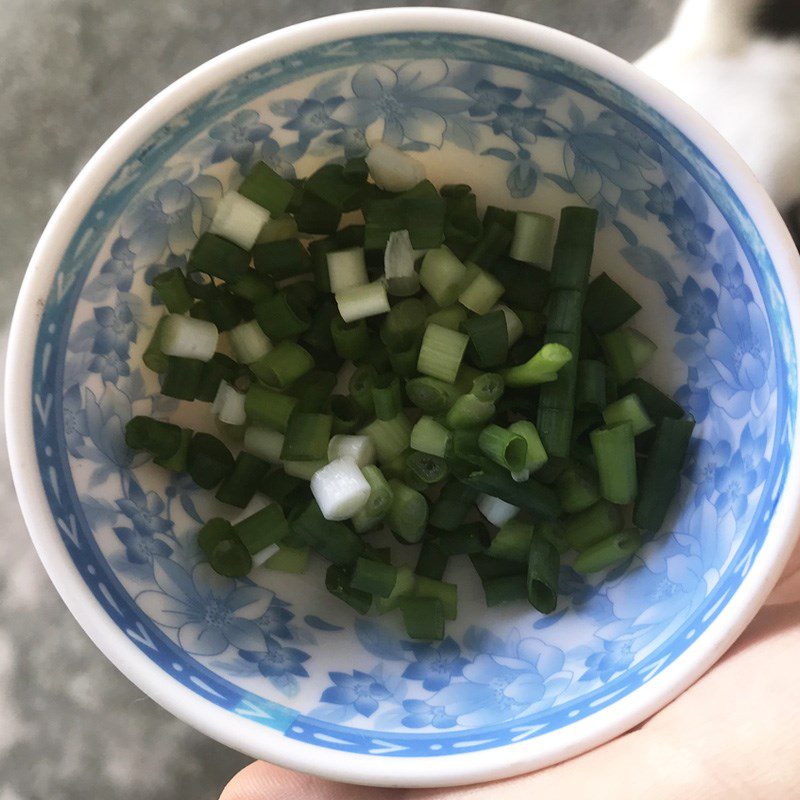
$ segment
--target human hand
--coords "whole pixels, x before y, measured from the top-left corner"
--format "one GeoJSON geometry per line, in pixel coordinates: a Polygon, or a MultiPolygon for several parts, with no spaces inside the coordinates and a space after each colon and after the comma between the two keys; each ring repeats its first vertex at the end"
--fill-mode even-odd
{"type": "Polygon", "coordinates": [[[797,722],[800,705],[800,683],[796,676],[800,655],[800,552],[798,547],[770,599],[733,648],[709,672],[681,696],[636,729],[582,756],[530,775],[477,786],[430,790],[379,789],[335,783],[257,762],[240,772],[225,789],[220,800],[415,800],[526,800],[538,796],[590,798],[597,800],[673,800],[679,796],[693,800],[774,799],[800,796],[800,732],[797,722]]]}

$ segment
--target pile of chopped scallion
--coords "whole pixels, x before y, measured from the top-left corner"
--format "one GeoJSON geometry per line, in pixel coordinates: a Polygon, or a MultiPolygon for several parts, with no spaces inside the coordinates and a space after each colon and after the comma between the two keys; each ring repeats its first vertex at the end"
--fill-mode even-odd
{"type": "Polygon", "coordinates": [[[637,375],[656,347],[627,323],[641,306],[604,272],[589,283],[597,216],[591,208],[565,207],[553,242],[555,220],[542,214],[488,207],[481,216],[469,185],[432,186],[418,161],[381,143],[364,158],[323,166],[305,180],[285,180],[264,163],[257,164],[236,191],[223,196],[211,224],[190,255],[187,273],[174,268],[154,278],[154,291],[167,308],[143,357],[146,365],[161,375],[161,393],[180,400],[208,402],[229,445],[218,437],[139,415],[126,425],[127,446],[151,453],[159,466],[187,473],[221,502],[247,510],[237,522],[214,517],[199,532],[199,545],[218,574],[243,577],[257,567],[301,574],[312,551],[328,561],[326,589],[361,613],[400,609],[409,638],[440,639],[457,612],[457,585],[443,580],[451,557],[468,555],[484,587],[487,606],[524,599],[544,614],[556,609],[561,555],[575,550],[574,569],[588,574],[622,562],[661,527],[675,492],[694,422],[675,402],[637,375]],[[369,544],[372,533],[387,528],[399,542],[416,547],[416,568],[392,564],[389,549],[369,544]],[[344,214],[358,221],[341,227],[344,214]]]}

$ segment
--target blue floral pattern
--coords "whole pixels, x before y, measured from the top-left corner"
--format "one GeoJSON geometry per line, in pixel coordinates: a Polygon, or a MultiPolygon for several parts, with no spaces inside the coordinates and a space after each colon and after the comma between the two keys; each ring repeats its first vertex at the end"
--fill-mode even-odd
{"type": "MultiPolygon", "coordinates": [[[[241,82],[199,105],[189,141],[172,151],[170,129],[161,132],[108,187],[126,198],[117,212],[75,246],[62,269],[71,282],[53,292],[46,311],[70,330],[56,378],[53,356],[39,352],[43,381],[34,413],[41,465],[59,451],[73,468],[70,477],[81,502],[68,507],[70,488],[42,468],[54,513],[75,563],[92,563],[97,600],[106,604],[99,580],[126,616],[126,635],[178,680],[234,713],[253,715],[293,737],[359,752],[390,742],[392,755],[429,755],[498,746],[596,712],[604,696],[623,696],[645,682],[653,664],[665,664],[689,644],[681,636],[747,570],[772,509],[767,496],[778,485],[791,426],[793,352],[787,349],[785,307],[766,252],[709,166],[688,170],[678,157],[693,150],[677,133],[656,137],[665,124],[629,97],[632,113],[619,111],[620,88],[541,54],[504,55],[515,68],[474,57],[475,48],[493,54],[498,44],[476,39],[459,51],[459,37],[426,40],[424,51],[449,53],[446,58],[424,58],[390,42],[372,46],[369,37],[347,44],[363,55],[350,64],[334,58],[311,79],[277,83],[265,75],[241,82]],[[302,578],[270,575],[235,581],[212,574],[193,538],[214,507],[185,475],[168,475],[127,450],[123,426],[136,412],[164,416],[182,412],[175,402],[159,396],[156,378],[138,365],[160,309],[148,286],[160,271],[185,266],[187,254],[208,223],[224,187],[233,188],[256,160],[263,159],[288,178],[307,174],[317,164],[363,154],[368,142],[378,138],[431,159],[438,151],[479,175],[485,169],[506,191],[505,205],[553,210],[568,203],[588,203],[600,211],[603,251],[619,255],[608,268],[626,284],[663,296],[659,345],[674,353],[673,394],[699,422],[668,533],[612,573],[587,580],[564,565],[558,611],[547,619],[518,608],[480,625],[458,625],[438,644],[407,642],[391,620],[358,619],[344,607],[323,605],[302,578]],[[442,751],[431,751],[418,734],[435,734],[442,751]],[[48,438],[55,414],[59,439],[48,438]]],[[[41,341],[54,334],[42,323],[41,341]]]]}

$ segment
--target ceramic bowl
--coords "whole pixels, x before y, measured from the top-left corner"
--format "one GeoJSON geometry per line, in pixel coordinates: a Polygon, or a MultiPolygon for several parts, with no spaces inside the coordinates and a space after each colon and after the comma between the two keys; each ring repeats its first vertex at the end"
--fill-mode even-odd
{"type": "Polygon", "coordinates": [[[641,722],[702,674],[744,628],[774,582],[796,537],[799,468],[793,449],[797,411],[798,257],[774,208],[740,159],[694,112],[631,66],[585,42],[524,21],[465,11],[406,9],[362,12],[307,23],[256,39],[205,64],[158,95],[119,129],[87,165],[59,205],[33,257],[15,315],[7,380],[9,444],[19,495],[34,542],[58,590],[87,633],[127,676],[163,706],[210,736],[256,757],[343,781],[408,786],[466,783],[519,773],[577,754],[641,722]],[[149,284],[160,270],[182,264],[222,195],[260,158],[287,176],[305,176],[322,163],[362,153],[366,142],[382,138],[419,156],[434,183],[470,182],[482,203],[555,213],[566,204],[591,204],[601,215],[594,271],[606,270],[632,292],[645,308],[634,323],[660,346],[646,375],[672,393],[698,420],[678,498],[664,532],[621,568],[585,579],[564,566],[557,612],[545,618],[523,603],[487,611],[475,576],[455,562],[448,576],[460,583],[460,615],[441,644],[410,643],[395,618],[356,615],[322,588],[322,563],[303,576],[259,572],[247,580],[220,579],[204,564],[193,537],[203,519],[220,511],[189,479],[144,462],[123,444],[123,427],[133,413],[154,413],[187,420],[195,411],[158,396],[157,380],[140,361],[158,315],[149,284]]]}

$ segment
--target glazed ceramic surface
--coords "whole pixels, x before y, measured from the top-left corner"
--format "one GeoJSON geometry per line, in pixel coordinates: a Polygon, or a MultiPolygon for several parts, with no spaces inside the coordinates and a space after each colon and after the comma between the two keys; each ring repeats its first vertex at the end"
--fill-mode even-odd
{"type": "Polygon", "coordinates": [[[636,722],[700,672],[755,609],[752,599],[775,574],[790,535],[771,524],[788,478],[797,412],[795,332],[786,300],[796,289],[741,197],[709,153],[717,139],[697,140],[606,71],[636,80],[632,69],[581,43],[519,22],[469,14],[422,14],[418,30],[407,13],[356,15],[359,35],[341,21],[297,29],[296,37],[249,45],[249,67],[223,80],[207,69],[191,103],[173,106],[168,117],[128,149],[119,143],[104,155],[114,172],[79,199],[86,206],[60,222],[64,246],[39,257],[41,314],[16,323],[16,346],[29,350],[25,403],[15,409],[29,420],[15,447],[30,446],[21,484],[36,487],[34,536],[65,598],[112,659],[165,705],[219,738],[258,756],[337,777],[376,783],[435,784],[492,777],[557,760],[636,722]],[[594,272],[608,271],[645,307],[634,323],[660,346],[645,376],[665,388],[698,420],[680,490],[664,532],[622,567],[586,578],[563,566],[558,609],[546,618],[523,603],[488,610],[467,560],[455,559],[446,577],[459,583],[459,617],[440,644],[409,643],[397,618],[358,615],[326,594],[322,561],[300,577],[261,570],[241,581],[213,574],[194,541],[204,519],[229,512],[183,474],[170,474],[125,447],[123,428],[133,414],[151,414],[204,428],[207,408],[166,399],[140,358],[163,308],[152,294],[151,282],[160,271],[183,265],[224,192],[235,188],[253,164],[262,159],[286,177],[303,177],[320,165],[359,155],[378,138],[414,153],[436,184],[468,182],[484,204],[556,214],[566,204],[588,204],[601,212],[594,272]],[[593,69],[564,54],[585,48],[598,65],[593,69]],[[715,622],[740,598],[740,610],[714,631],[715,622]],[[504,27],[529,34],[522,45],[504,27]]]}

